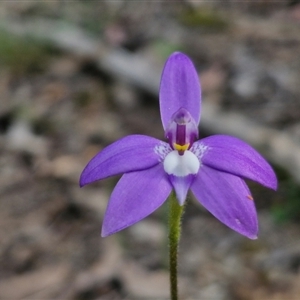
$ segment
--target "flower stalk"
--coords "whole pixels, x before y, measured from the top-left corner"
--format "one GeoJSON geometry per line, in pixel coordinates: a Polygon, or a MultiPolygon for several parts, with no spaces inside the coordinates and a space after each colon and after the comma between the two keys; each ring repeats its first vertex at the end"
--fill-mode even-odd
{"type": "Polygon", "coordinates": [[[171,300],[178,300],[178,293],[177,272],[178,248],[181,232],[181,220],[184,209],[184,205],[179,205],[179,204],[176,198],[175,193],[171,193],[169,200],[169,257],[170,279],[170,290],[171,300]]]}

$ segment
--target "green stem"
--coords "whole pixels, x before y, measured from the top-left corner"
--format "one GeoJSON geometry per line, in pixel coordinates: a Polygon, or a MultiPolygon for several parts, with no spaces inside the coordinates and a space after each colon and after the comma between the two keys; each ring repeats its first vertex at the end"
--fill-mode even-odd
{"type": "Polygon", "coordinates": [[[184,208],[184,206],[179,206],[178,202],[174,193],[172,193],[169,198],[169,257],[170,279],[170,286],[171,300],[178,300],[177,274],[177,267],[178,247],[181,231],[181,219],[184,208]]]}

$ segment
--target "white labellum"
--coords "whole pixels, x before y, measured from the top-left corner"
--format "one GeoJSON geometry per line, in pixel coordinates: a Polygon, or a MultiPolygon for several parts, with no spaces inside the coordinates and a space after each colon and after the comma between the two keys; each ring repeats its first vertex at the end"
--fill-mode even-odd
{"type": "Polygon", "coordinates": [[[200,167],[200,163],[198,159],[195,154],[190,151],[189,150],[185,151],[183,155],[179,155],[178,151],[174,150],[167,154],[165,158],[163,163],[165,172],[170,175],[172,175],[182,177],[192,174],[197,174],[200,167]]]}

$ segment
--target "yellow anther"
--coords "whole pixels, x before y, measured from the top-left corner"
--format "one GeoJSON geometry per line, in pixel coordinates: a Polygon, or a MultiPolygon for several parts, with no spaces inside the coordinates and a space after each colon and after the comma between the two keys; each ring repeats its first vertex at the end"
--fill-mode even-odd
{"type": "Polygon", "coordinates": [[[190,144],[188,143],[184,145],[180,145],[176,143],[174,143],[173,146],[175,150],[180,151],[186,151],[188,149],[190,144]]]}
{"type": "Polygon", "coordinates": [[[250,200],[254,200],[252,196],[251,195],[247,195],[247,198],[250,200]]]}

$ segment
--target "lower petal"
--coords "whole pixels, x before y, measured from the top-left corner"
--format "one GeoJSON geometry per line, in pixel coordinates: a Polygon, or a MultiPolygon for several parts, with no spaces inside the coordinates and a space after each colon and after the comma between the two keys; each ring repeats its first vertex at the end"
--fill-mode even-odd
{"type": "Polygon", "coordinates": [[[172,187],[165,173],[161,164],[146,170],[128,173],[122,176],[112,193],[103,221],[102,234],[103,237],[113,234],[136,223],[149,215],[162,205],[169,195],[172,189],[172,187]]]}
{"type": "Polygon", "coordinates": [[[192,174],[182,177],[171,175],[169,175],[169,179],[171,182],[174,188],[176,195],[178,201],[180,205],[183,205],[185,201],[187,194],[188,191],[195,177],[195,175],[192,174]]]}
{"type": "Polygon", "coordinates": [[[246,183],[240,178],[234,175],[218,171],[203,165],[200,170],[191,187],[192,192],[200,203],[218,219],[226,225],[237,232],[251,239],[256,239],[258,231],[258,224],[256,211],[254,202],[246,183]]]}

